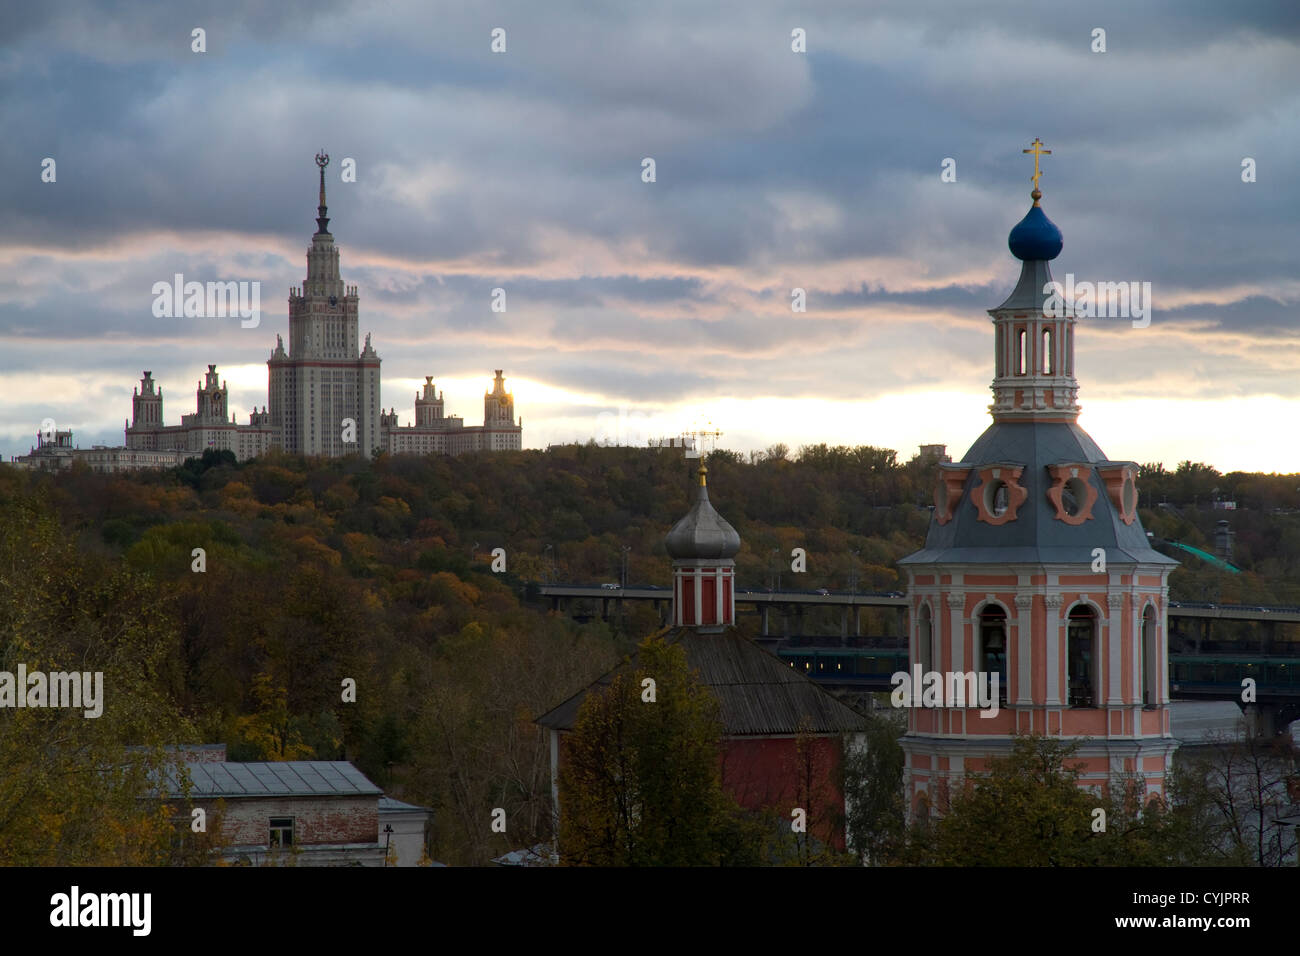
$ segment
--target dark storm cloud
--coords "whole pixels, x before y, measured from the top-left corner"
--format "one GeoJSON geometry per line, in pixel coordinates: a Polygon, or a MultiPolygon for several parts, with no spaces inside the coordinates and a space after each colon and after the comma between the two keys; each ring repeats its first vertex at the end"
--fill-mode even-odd
{"type": "MultiPolygon", "coordinates": [[[[1005,236],[1028,207],[1030,162],[1019,151],[1037,135],[1054,151],[1044,162],[1044,207],[1066,236],[1054,273],[1094,281],[1151,281],[1158,314],[1145,341],[1206,368],[1198,395],[1241,387],[1209,349],[1229,348],[1254,380],[1292,391],[1250,348],[1287,328],[1297,300],[1298,127],[1287,120],[1300,106],[1300,16],[1289,2],[1044,5],[1039,3],[823,2],[797,8],[754,3],[622,5],[581,2],[458,4],[247,3],[10,4],[0,17],[0,185],[0,430],[32,414],[12,396],[22,376],[109,377],[122,395],[150,364],[186,382],[212,360],[223,367],[262,362],[286,325],[285,293],[301,280],[316,208],[315,149],[330,151],[329,208],[346,281],[361,285],[362,331],[374,331],[387,376],[478,375],[490,367],[576,391],[653,404],[686,397],[816,396],[838,377],[849,397],[875,397],[897,388],[987,385],[987,316],[1016,279],[1005,236]],[[173,275],[262,281],[262,325],[250,330],[152,317],[150,286],[173,275]],[[808,55],[790,53],[790,29],[808,30],[808,55]],[[807,290],[808,313],[789,313],[791,286],[807,290]],[[489,30],[507,28],[508,53],[489,52],[489,30]],[[207,29],[208,54],[190,53],[190,29],[207,29]],[[918,365],[910,351],[920,338],[941,361],[918,365]],[[58,183],[39,181],[43,157],[57,158],[58,183]],[[505,287],[510,311],[491,313],[489,295],[505,287]],[[1107,53],[1089,52],[1094,27],[1107,30],[1107,53]],[[1259,182],[1241,182],[1242,158],[1258,162],[1259,182]],[[357,160],[358,182],[338,179],[344,157],[357,160]],[[940,161],[957,161],[957,183],[940,182],[940,161]],[[657,182],[641,182],[641,160],[655,158],[657,182]]],[[[1138,382],[1137,355],[1098,367],[1097,375],[1138,382]]],[[[1107,326],[1094,340],[1104,349],[1121,331],[1107,326]]]]}

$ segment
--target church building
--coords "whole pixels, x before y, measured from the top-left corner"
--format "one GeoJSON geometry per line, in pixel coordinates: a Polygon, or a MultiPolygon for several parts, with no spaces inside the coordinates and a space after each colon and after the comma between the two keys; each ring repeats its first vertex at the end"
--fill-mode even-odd
{"type": "Polygon", "coordinates": [[[910,663],[914,673],[997,675],[1000,701],[997,710],[953,697],[911,709],[905,737],[907,804],[912,814],[944,806],[949,792],[967,773],[987,770],[989,757],[1008,755],[1015,734],[1035,733],[1078,743],[1083,785],[1103,787],[1120,774],[1143,781],[1148,795],[1162,794],[1176,743],[1170,732],[1166,615],[1169,573],[1177,562],[1153,550],[1137,516],[1136,463],[1110,460],[1079,425],[1074,355],[1076,322],[1071,306],[1054,296],[1049,263],[1062,251],[1062,234],[1040,207],[1038,159],[1042,145],[1036,139],[1033,206],[1009,234],[1010,252],[1022,263],[1019,281],[1007,299],[991,311],[994,349],[992,423],[959,461],[939,464],[932,518],[923,549],[898,562],[907,576],[910,619],[910,663]]]}
{"type": "MultiPolygon", "coordinates": [[[[734,558],[742,545],[737,531],[711,506],[706,485],[706,469],[701,465],[692,508],[669,532],[664,544],[673,562],[673,625],[661,637],[684,648],[688,665],[718,702],[723,731],[722,786],[741,806],[751,810],[771,809],[786,821],[797,806],[806,809],[809,835],[842,850],[845,846],[845,799],[835,782],[846,744],[855,746],[868,723],[862,716],[735,629],[734,558]],[[812,785],[814,807],[808,807],[809,783],[800,776],[811,767],[816,775],[812,785]],[[809,743],[802,757],[799,751],[801,735],[809,743]]],[[[573,729],[581,704],[590,692],[604,690],[618,674],[636,670],[636,656],[539,718],[536,723],[550,731],[553,797],[560,816],[565,812],[557,791],[560,760],[564,759],[564,736],[573,729]]]]}

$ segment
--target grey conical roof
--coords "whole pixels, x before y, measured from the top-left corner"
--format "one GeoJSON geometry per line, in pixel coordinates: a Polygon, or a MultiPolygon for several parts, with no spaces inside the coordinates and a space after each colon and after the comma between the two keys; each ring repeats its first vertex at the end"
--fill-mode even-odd
{"type": "Polygon", "coordinates": [[[711,559],[732,559],[740,548],[740,537],[737,531],[714,509],[709,500],[706,485],[706,469],[701,465],[695,499],[689,512],[674,526],[665,539],[665,545],[669,556],[676,560],[711,559]]]}

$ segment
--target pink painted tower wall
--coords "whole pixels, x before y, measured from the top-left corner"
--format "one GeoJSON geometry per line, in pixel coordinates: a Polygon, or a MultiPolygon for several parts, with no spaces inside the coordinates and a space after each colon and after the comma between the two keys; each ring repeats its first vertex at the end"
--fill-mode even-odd
{"type": "Polygon", "coordinates": [[[938,464],[933,516],[924,549],[899,562],[908,577],[910,664],[924,671],[998,673],[1002,699],[996,716],[982,716],[979,707],[912,707],[905,737],[907,803],[912,814],[945,806],[946,794],[968,774],[985,770],[990,757],[1009,754],[1015,734],[1036,733],[1078,742],[1083,785],[1105,787],[1118,775],[1137,775],[1149,795],[1163,794],[1176,742],[1170,734],[1166,615],[1169,573],[1177,562],[1153,550],[1137,516],[1136,463],[1110,460],[1079,426],[1074,371],[1075,316],[1066,304],[1052,298],[1048,262],[1061,251],[1061,234],[1042,212],[1036,187],[1033,207],[1009,237],[1010,250],[1023,262],[1020,280],[1007,301],[991,311],[994,333],[993,423],[959,462],[938,464]]]}

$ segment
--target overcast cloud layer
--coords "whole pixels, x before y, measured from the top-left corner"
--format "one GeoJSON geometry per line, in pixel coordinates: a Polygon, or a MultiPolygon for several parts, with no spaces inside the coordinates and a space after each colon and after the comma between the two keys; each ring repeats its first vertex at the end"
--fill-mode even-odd
{"type": "Polygon", "coordinates": [[[475,424],[494,367],[507,370],[529,447],[626,431],[674,434],[711,419],[733,449],[814,441],[886,445],[908,457],[919,442],[948,442],[959,455],[986,425],[993,349],[986,310],[1002,301],[1018,274],[1005,235],[1028,207],[1032,163],[1020,151],[1038,136],[1054,153],[1043,160],[1043,207],[1066,236],[1056,276],[1152,282],[1155,318],[1145,330],[1117,320],[1080,320],[1077,363],[1085,425],[1113,459],[1209,461],[1224,469],[1300,470],[1297,318],[1300,185],[1300,10],[1290,3],[984,3],[957,16],[948,2],[669,3],[180,2],[34,5],[0,13],[0,381],[0,454],[26,453],[42,418],[73,428],[78,444],[120,444],[132,388],[146,367],[164,385],[166,422],[194,410],[193,389],[207,363],[218,364],[240,419],[266,402],[265,360],[287,325],[287,290],[302,283],[316,204],[315,150],[329,151],[329,212],[346,283],[359,285],[362,324],[383,359],[383,402],[409,423],[416,382],[433,374],[454,413],[475,424]],[[151,286],[180,272],[188,279],[261,281],[263,321],[154,318],[151,286]],[[808,312],[791,313],[791,288],[807,290],[808,312]],[[507,312],[490,311],[492,288],[507,290],[507,312]],[[356,160],[357,183],[339,181],[343,158],[356,160]],[[807,31],[807,54],[791,52],[792,29],[807,31]],[[193,28],[206,30],[207,53],[190,52],[193,28]],[[43,158],[57,160],[57,183],[41,182],[43,158]],[[494,27],[506,29],[506,53],[489,51],[494,27]],[[641,182],[642,158],[655,158],[657,182],[641,182]],[[1242,183],[1244,157],[1257,162],[1258,182],[1242,183]],[[939,179],[946,157],[956,159],[957,182],[939,179]],[[1106,53],[1091,52],[1095,27],[1106,29],[1106,53]]]}

